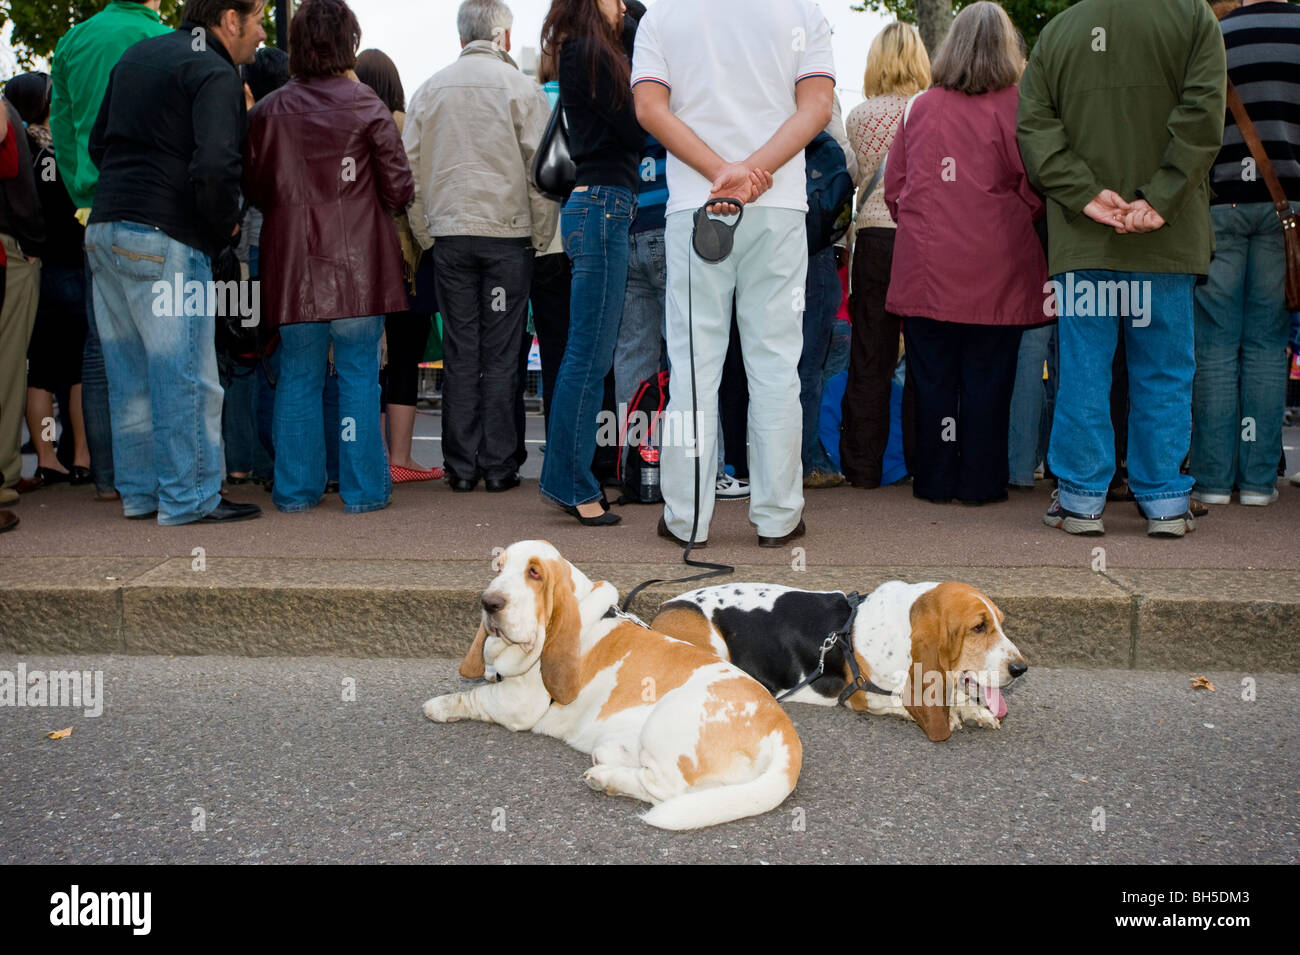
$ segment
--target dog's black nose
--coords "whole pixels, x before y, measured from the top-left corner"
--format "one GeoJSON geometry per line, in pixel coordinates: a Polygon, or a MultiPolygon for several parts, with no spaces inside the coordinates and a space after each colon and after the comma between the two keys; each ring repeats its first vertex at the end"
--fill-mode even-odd
{"type": "Polygon", "coordinates": [[[485,611],[489,613],[497,613],[505,607],[507,601],[505,596],[498,592],[487,591],[483,594],[481,600],[482,605],[485,611]]]}
{"type": "Polygon", "coordinates": [[[1028,664],[1024,662],[1013,662],[1009,664],[1009,671],[1012,678],[1017,678],[1024,674],[1028,669],[1028,664]]]}

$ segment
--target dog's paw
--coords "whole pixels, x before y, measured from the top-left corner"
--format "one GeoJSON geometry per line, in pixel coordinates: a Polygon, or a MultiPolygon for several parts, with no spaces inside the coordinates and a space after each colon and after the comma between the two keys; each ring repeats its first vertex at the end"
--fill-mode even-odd
{"type": "Polygon", "coordinates": [[[970,723],[982,728],[995,729],[1000,728],[1000,720],[991,713],[986,707],[972,704],[960,708],[960,721],[970,723]]]}
{"type": "Polygon", "coordinates": [[[423,706],[423,713],[429,719],[436,722],[454,722],[459,720],[460,716],[456,715],[451,696],[442,696],[429,699],[423,706]]]}

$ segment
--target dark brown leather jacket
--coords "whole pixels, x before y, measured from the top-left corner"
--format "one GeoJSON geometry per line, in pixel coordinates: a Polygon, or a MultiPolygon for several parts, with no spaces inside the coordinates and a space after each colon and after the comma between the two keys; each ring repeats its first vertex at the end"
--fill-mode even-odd
{"type": "Polygon", "coordinates": [[[244,190],[246,198],[265,213],[258,252],[265,322],[278,325],[377,315],[408,308],[401,253],[389,213],[404,210],[414,198],[414,182],[394,118],[370,88],[346,76],[294,79],[256,105],[249,115],[250,127],[245,149],[244,190]]]}

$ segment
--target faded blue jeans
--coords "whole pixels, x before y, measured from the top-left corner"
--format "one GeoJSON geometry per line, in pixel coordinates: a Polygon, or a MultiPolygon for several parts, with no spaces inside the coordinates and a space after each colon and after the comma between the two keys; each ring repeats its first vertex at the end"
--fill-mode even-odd
{"type": "Polygon", "coordinates": [[[665,315],[666,267],[663,228],[631,234],[629,238],[629,260],[623,309],[614,355],[615,399],[618,404],[630,404],[639,385],[666,366],[666,351],[664,337],[665,315]]]}
{"type": "Polygon", "coordinates": [[[1290,327],[1284,292],[1284,249],[1280,221],[1271,202],[1211,206],[1216,245],[1206,283],[1196,289],[1195,330],[1196,373],[1193,389],[1193,427],[1190,468],[1198,492],[1229,495],[1233,488],[1268,495],[1276,485],[1286,390],[1286,349],[1290,327]]]}
{"type": "Polygon", "coordinates": [[[324,492],[327,478],[324,400],[329,346],[333,343],[339,393],[339,490],[346,513],[360,513],[387,508],[391,495],[391,476],[379,429],[379,344],[384,326],[383,315],[281,326],[280,362],[274,409],[273,440],[275,450],[274,505],[283,512],[298,512],[316,507],[324,492]]]}
{"type": "Polygon", "coordinates": [[[94,274],[94,313],[107,374],[112,420],[115,483],[122,500],[124,516],[138,516],[157,511],[159,525],[178,525],[198,521],[220,504],[222,390],[219,383],[214,341],[215,319],[211,313],[195,313],[189,300],[182,303],[182,314],[176,316],[172,294],[155,294],[154,283],[211,282],[209,255],[176,241],[152,226],[125,221],[90,224],[84,245],[94,274]]]}
{"type": "Polygon", "coordinates": [[[1009,464],[1009,484],[1022,487],[1034,487],[1036,467],[1044,460],[1047,448],[1046,438],[1050,431],[1050,418],[1047,429],[1043,427],[1049,405],[1046,385],[1043,376],[1044,363],[1049,360],[1051,339],[1057,327],[1053,323],[1025,329],[1022,335],[1018,354],[1016,376],[1010,411],[1008,450],[1009,464]]]}
{"type": "Polygon", "coordinates": [[[1119,334],[1123,333],[1127,351],[1130,394],[1128,471],[1130,487],[1147,518],[1171,518],[1187,513],[1192,478],[1179,472],[1190,438],[1192,384],[1195,365],[1193,338],[1193,275],[1083,270],[1053,276],[1059,287],[1069,288],[1066,281],[1072,273],[1076,299],[1062,303],[1058,325],[1060,374],[1048,460],[1059,482],[1059,502],[1064,509],[1081,514],[1101,514],[1115,466],[1114,438],[1110,415],[1111,366],[1119,334]],[[1131,295],[1128,308],[1115,308],[1106,283],[1122,282],[1131,295]],[[1098,307],[1073,314],[1075,304],[1089,290],[1098,307]]]}
{"type": "Polygon", "coordinates": [[[631,191],[623,187],[591,186],[582,191],[575,190],[563,207],[560,226],[565,250],[573,264],[568,341],[555,386],[540,485],[541,495],[566,507],[599,500],[603,493],[591,469],[603,399],[604,379],[612,366],[624,305],[630,249],[628,232],[637,204],[631,191]]]}

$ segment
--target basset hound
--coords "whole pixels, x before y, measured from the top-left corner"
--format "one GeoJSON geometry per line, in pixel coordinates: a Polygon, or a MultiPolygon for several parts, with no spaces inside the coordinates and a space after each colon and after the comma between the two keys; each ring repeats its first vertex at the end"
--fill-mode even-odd
{"type": "Polygon", "coordinates": [[[718,585],[691,591],[665,603],[652,621],[652,628],[708,649],[747,672],[777,697],[799,687],[789,701],[831,705],[843,702],[851,709],[915,719],[932,742],[944,741],[965,722],[996,729],[1008,710],[1002,689],[1028,670],[1026,659],[1001,629],[1004,615],[987,596],[967,584],[893,581],[881,585],[855,608],[855,599],[842,592],[817,592],[757,583],[718,585]],[[855,656],[847,655],[843,635],[825,651],[823,670],[817,672],[829,634],[849,632],[855,656]]]}
{"type": "Polygon", "coordinates": [[[426,701],[423,712],[438,723],[470,718],[555,737],[592,756],[593,765],[583,776],[590,788],[654,804],[641,818],[655,827],[677,830],[699,828],[763,813],[778,806],[794,789],[802,766],[802,747],[789,716],[763,687],[737,667],[718,659],[714,653],[654,631],[616,610],[618,593],[609,582],[594,583],[546,541],[515,542],[492,562],[496,576],[481,596],[483,618],[459,670],[473,680],[492,670],[499,681],[426,701]]]}

